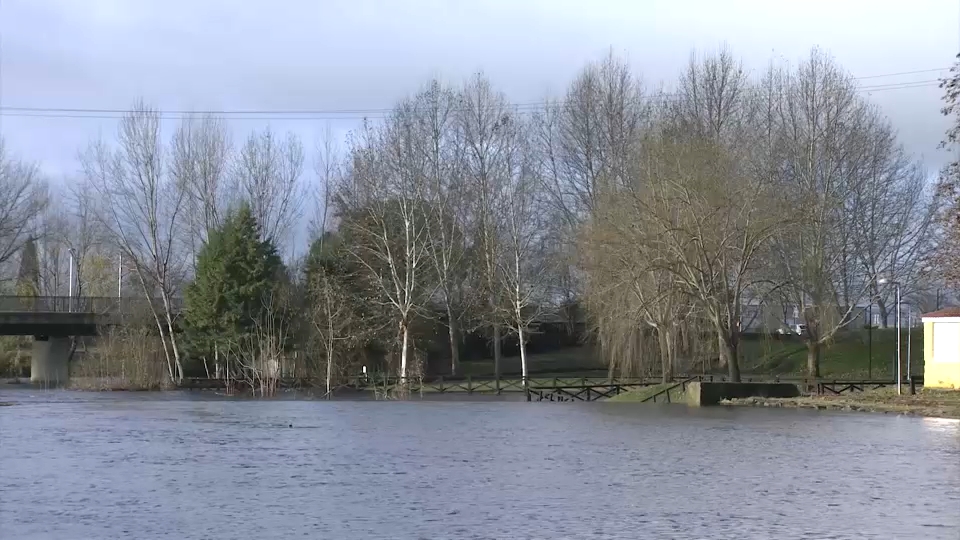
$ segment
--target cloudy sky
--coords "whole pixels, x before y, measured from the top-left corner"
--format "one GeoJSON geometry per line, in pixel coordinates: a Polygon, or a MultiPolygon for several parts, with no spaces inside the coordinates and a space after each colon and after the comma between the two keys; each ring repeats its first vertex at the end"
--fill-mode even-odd
{"type": "MultiPolygon", "coordinates": [[[[960,8],[955,0],[820,1],[714,0],[402,0],[0,0],[0,130],[10,150],[39,163],[54,180],[76,174],[76,152],[92,138],[115,132],[114,118],[75,118],[79,114],[54,111],[23,113],[8,108],[73,109],[124,109],[139,97],[164,110],[381,110],[435,76],[457,83],[481,68],[514,102],[528,102],[559,94],[585,62],[601,58],[610,48],[627,58],[651,85],[672,83],[693,49],[709,51],[726,42],[751,71],[760,71],[771,59],[796,61],[817,45],[829,52],[865,86],[885,86],[869,95],[890,117],[909,149],[935,169],[948,157],[936,148],[946,124],[938,112],[940,92],[931,82],[945,72],[899,73],[946,68],[960,48],[960,8]]],[[[298,132],[308,148],[315,145],[329,122],[339,137],[357,124],[359,112],[287,119],[246,117],[232,120],[235,140],[265,126],[298,132]]]]}

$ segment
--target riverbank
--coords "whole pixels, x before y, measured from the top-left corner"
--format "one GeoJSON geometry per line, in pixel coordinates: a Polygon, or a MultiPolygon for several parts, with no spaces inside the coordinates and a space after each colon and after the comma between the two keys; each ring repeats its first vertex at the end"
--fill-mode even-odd
{"type": "Polygon", "coordinates": [[[923,416],[960,419],[960,391],[947,391],[925,390],[913,395],[898,395],[891,389],[876,390],[838,395],[810,395],[793,398],[770,398],[754,397],[721,401],[721,405],[736,406],[796,408],[806,408],[822,410],[836,410],[869,412],[893,414],[906,414],[923,416]]]}

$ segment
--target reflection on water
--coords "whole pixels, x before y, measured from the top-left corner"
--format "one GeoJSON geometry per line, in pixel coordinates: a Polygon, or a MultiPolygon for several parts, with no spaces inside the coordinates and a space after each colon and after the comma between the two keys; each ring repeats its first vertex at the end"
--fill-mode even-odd
{"type": "Polygon", "coordinates": [[[17,403],[0,409],[0,538],[32,539],[133,538],[387,538],[593,538],[834,539],[857,538],[957,539],[960,524],[960,423],[934,419],[779,409],[690,409],[680,406],[500,402],[245,401],[190,394],[88,394],[2,390],[0,400],[17,403]]]}
{"type": "Polygon", "coordinates": [[[949,434],[954,433],[960,435],[960,419],[927,417],[921,419],[925,427],[934,432],[941,433],[945,433],[949,434]]]}

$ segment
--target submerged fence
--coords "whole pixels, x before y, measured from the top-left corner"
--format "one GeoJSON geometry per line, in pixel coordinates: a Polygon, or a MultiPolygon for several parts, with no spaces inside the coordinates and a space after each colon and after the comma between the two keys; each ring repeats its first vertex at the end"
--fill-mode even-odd
{"type": "MultiPolygon", "coordinates": [[[[0,312],[68,313],[86,313],[99,314],[128,313],[151,309],[151,303],[154,309],[162,312],[164,304],[161,298],[148,299],[141,297],[95,297],[81,296],[77,297],[63,296],[0,296],[0,312]]],[[[182,298],[174,298],[170,300],[174,312],[181,312],[183,305],[182,298]]]]}

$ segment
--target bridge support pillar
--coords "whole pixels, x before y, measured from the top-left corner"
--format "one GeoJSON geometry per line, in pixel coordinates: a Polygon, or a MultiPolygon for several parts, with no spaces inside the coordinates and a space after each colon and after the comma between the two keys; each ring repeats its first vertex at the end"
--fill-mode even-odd
{"type": "Polygon", "coordinates": [[[69,379],[69,370],[70,338],[64,337],[35,336],[33,344],[31,360],[31,382],[47,386],[61,386],[66,385],[69,379]]]}

